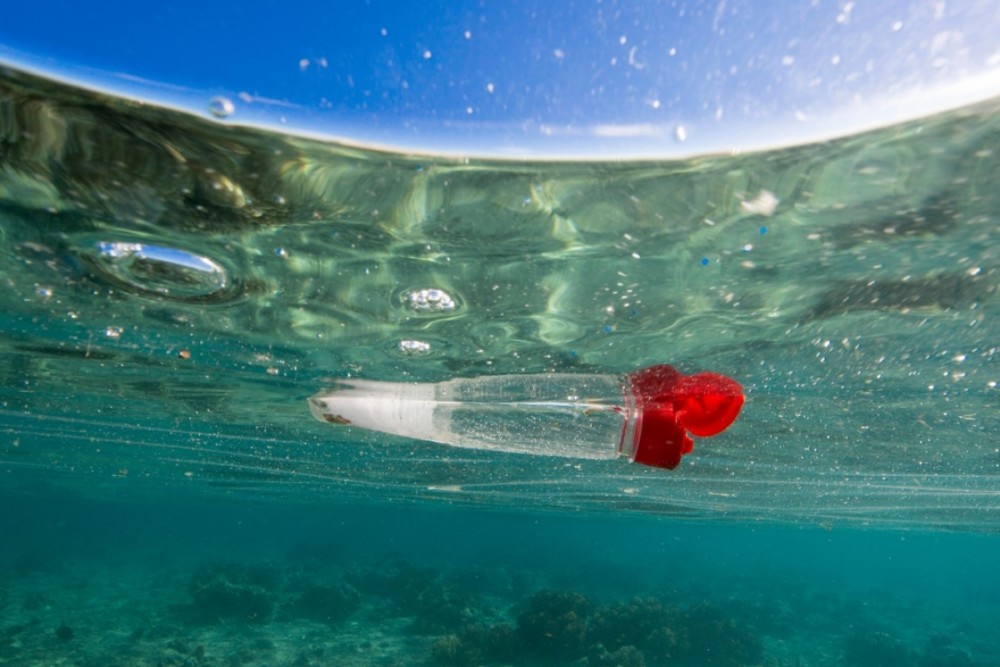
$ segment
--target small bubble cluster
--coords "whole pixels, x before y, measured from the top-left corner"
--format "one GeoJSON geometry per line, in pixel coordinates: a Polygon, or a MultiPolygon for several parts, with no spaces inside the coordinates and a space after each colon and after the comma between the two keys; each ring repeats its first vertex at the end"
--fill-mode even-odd
{"type": "Polygon", "coordinates": [[[428,354],[431,350],[431,345],[426,342],[418,340],[401,340],[398,345],[399,351],[405,355],[410,356],[422,356],[428,354]]]}
{"type": "Polygon", "coordinates": [[[404,294],[404,302],[407,307],[414,311],[423,313],[446,312],[453,311],[456,307],[456,302],[448,293],[443,290],[436,288],[426,288],[411,290],[404,294]]]}

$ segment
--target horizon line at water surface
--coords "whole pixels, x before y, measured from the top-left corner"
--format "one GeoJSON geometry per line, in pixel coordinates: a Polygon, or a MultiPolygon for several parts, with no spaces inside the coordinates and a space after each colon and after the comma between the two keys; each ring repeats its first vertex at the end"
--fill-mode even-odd
{"type": "Polygon", "coordinates": [[[561,6],[530,2],[503,7],[463,2],[445,7],[381,1],[331,10],[303,5],[292,14],[265,0],[234,10],[186,0],[166,8],[149,8],[148,23],[135,22],[129,4],[117,1],[91,7],[55,0],[41,5],[14,5],[0,28],[0,63],[68,85],[240,126],[341,143],[365,150],[477,159],[577,160],[688,159],[703,155],[772,150],[850,136],[984,102],[1000,94],[1000,60],[993,37],[998,19],[992,3],[800,3],[788,0],[761,11],[744,2],[655,3],[609,7],[587,1],[561,6]],[[73,29],[85,21],[88,31],[73,29]]]}

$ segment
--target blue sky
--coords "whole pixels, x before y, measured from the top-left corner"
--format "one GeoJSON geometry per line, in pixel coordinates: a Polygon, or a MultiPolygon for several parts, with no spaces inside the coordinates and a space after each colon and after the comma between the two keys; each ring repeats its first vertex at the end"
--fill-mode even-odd
{"type": "MultiPolygon", "coordinates": [[[[793,135],[823,134],[846,113],[874,117],[887,95],[935,88],[985,74],[991,87],[999,70],[994,35],[1000,33],[1000,18],[992,4],[907,2],[840,2],[785,0],[764,4],[749,0],[732,0],[619,3],[599,0],[551,2],[407,2],[395,1],[294,3],[269,0],[241,3],[192,2],[146,3],[114,0],[97,3],[64,2],[22,3],[7,9],[0,27],[0,58],[163,101],[206,113],[211,95],[224,94],[236,104],[232,122],[279,125],[386,143],[439,145],[479,143],[485,152],[537,152],[537,146],[632,146],[670,155],[699,147],[713,149],[783,132],[793,135]]],[[[995,89],[968,92],[970,98],[995,96],[995,89]]]]}

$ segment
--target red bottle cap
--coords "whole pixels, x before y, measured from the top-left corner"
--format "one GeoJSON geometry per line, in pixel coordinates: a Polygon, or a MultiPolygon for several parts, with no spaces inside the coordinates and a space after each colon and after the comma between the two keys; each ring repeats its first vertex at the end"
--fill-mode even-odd
{"type": "Polygon", "coordinates": [[[671,469],[679,465],[682,456],[693,451],[693,442],[688,433],[701,437],[716,435],[724,430],[736,419],[744,402],[742,387],[736,381],[716,373],[706,372],[685,376],[669,365],[658,365],[629,374],[631,390],[635,402],[637,417],[633,439],[633,461],[646,465],[671,469]]]}

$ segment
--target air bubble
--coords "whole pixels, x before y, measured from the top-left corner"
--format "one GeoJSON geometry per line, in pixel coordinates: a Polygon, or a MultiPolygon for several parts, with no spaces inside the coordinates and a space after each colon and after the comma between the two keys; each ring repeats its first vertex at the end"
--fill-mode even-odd
{"type": "Polygon", "coordinates": [[[418,340],[401,340],[398,345],[399,351],[405,355],[410,356],[423,356],[429,354],[431,350],[431,345],[426,342],[418,340]]]}
{"type": "Polygon", "coordinates": [[[223,300],[232,294],[234,285],[225,268],[212,259],[173,247],[140,243],[103,241],[96,244],[96,252],[88,255],[103,275],[118,285],[138,292],[181,301],[223,300]]]}
{"type": "Polygon", "coordinates": [[[436,288],[424,288],[411,290],[404,292],[403,297],[404,305],[417,313],[430,313],[449,312],[456,309],[456,300],[444,290],[436,288]]]}
{"type": "Polygon", "coordinates": [[[231,116],[235,111],[234,103],[228,98],[220,96],[216,96],[209,101],[208,110],[214,117],[222,119],[231,116]]]}

